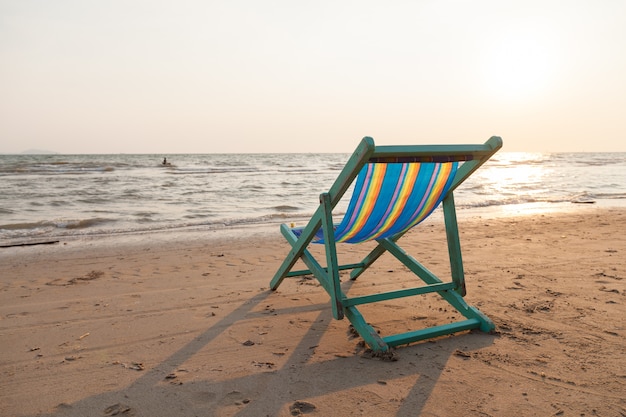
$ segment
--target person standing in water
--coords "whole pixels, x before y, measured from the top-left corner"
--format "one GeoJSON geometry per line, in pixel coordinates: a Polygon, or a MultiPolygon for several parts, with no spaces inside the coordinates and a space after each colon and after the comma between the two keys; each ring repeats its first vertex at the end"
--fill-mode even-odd
{"type": "Polygon", "coordinates": [[[168,159],[164,158],[162,164],[163,165],[167,165],[167,160],[168,159]]]}

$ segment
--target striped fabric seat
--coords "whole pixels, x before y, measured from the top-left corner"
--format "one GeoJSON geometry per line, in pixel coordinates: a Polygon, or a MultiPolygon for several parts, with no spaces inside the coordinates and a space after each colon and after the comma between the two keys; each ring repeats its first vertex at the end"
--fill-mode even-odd
{"type": "MultiPolygon", "coordinates": [[[[432,213],[439,205],[450,187],[458,166],[458,162],[412,162],[408,163],[368,163],[361,170],[357,178],[354,190],[344,218],[335,229],[335,241],[347,243],[358,243],[391,236],[405,231],[418,224],[432,213]]],[[[313,243],[324,243],[322,229],[314,237],[313,243]]],[[[298,235],[303,231],[300,227],[292,230],[298,235]]]]}

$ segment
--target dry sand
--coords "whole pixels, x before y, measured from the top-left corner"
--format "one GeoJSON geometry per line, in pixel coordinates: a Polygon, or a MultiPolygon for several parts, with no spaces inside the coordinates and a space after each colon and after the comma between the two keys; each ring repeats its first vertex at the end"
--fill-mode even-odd
{"type": "MultiPolygon", "coordinates": [[[[268,290],[268,283],[289,248],[276,231],[273,235],[219,239],[204,235],[176,241],[157,234],[121,244],[104,239],[63,241],[55,245],[0,249],[0,416],[295,416],[626,416],[626,210],[585,207],[572,213],[462,220],[460,226],[468,289],[467,299],[495,321],[497,333],[468,332],[395,349],[397,362],[365,358],[358,339],[349,336],[347,320],[332,320],[327,294],[313,280],[287,279],[275,293],[268,290]]],[[[420,328],[453,314],[436,300],[425,296],[363,307],[364,316],[385,334],[420,328]]],[[[401,240],[402,246],[438,274],[446,274],[447,264],[441,224],[423,224],[401,240]]],[[[344,280],[345,291],[353,294],[412,285],[413,277],[389,255],[355,282],[344,280]]],[[[340,260],[355,261],[368,247],[350,246],[340,260]]]]}

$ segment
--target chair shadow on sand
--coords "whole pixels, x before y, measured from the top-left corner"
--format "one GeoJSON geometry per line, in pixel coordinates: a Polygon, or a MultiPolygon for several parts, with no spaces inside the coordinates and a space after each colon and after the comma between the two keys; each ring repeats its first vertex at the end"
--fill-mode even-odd
{"type": "MultiPolygon", "coordinates": [[[[291,352],[285,363],[276,369],[226,380],[215,381],[198,379],[178,385],[164,382],[164,376],[174,372],[227,330],[241,321],[255,319],[263,314],[253,310],[271,297],[281,296],[269,291],[262,291],[246,301],[183,347],[148,370],[140,377],[123,389],[90,396],[71,404],[61,404],[52,412],[45,416],[198,416],[258,416],[301,415],[292,407],[315,402],[315,398],[378,384],[392,385],[395,378],[403,378],[403,386],[411,386],[406,394],[397,393],[397,411],[387,415],[402,416],[420,415],[435,388],[448,360],[457,350],[473,351],[492,344],[495,336],[483,333],[467,333],[397,349],[401,360],[397,362],[386,362],[375,359],[365,359],[356,353],[350,357],[338,357],[320,362],[308,363],[315,351],[310,347],[317,345],[333,321],[330,309],[320,305],[279,309],[273,313],[284,315],[294,315],[322,310],[291,352]],[[245,387],[254,387],[253,392],[248,394],[245,387]],[[414,384],[407,383],[405,379],[414,379],[414,384]]],[[[345,413],[345,407],[358,407],[356,399],[354,404],[341,404],[345,413]]],[[[369,403],[368,407],[377,407],[369,403]]]]}

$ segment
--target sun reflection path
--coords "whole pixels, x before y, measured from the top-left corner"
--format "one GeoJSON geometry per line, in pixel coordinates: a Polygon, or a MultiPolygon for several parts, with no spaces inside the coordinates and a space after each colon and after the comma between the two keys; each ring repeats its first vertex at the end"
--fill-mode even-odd
{"type": "MultiPolygon", "coordinates": [[[[549,201],[554,197],[551,192],[546,186],[546,179],[553,171],[544,163],[547,155],[536,153],[515,153],[509,152],[498,156],[486,164],[472,176],[468,183],[467,191],[472,191],[461,195],[459,199],[461,206],[472,207],[498,206],[508,204],[514,204],[544,201],[549,201]]],[[[464,193],[461,188],[460,193],[464,193]]]]}

